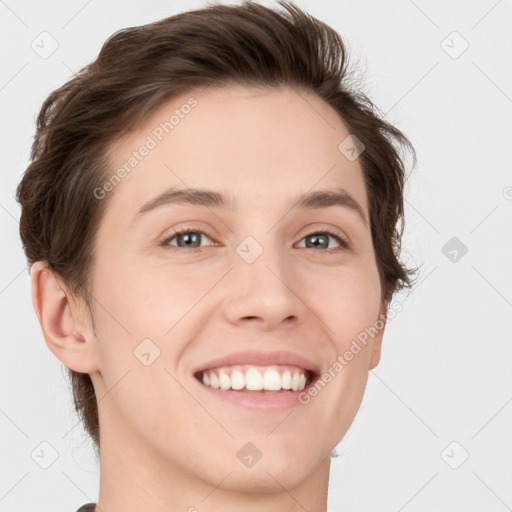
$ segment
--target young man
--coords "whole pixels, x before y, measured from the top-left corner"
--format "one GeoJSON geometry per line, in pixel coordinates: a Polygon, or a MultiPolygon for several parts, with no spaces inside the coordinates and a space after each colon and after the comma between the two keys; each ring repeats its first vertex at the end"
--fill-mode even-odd
{"type": "Polygon", "coordinates": [[[47,98],[41,110],[30,164],[17,190],[22,210],[20,232],[31,269],[32,300],[48,347],[70,371],[76,408],[99,453],[101,474],[99,500],[80,509],[113,512],[188,510],[326,511],[331,451],[344,437],[360,406],[370,369],[378,365],[388,305],[395,291],[410,284],[410,273],[398,260],[401,234],[396,225],[403,216],[404,165],[394,143],[414,150],[403,134],[376,115],[368,97],[349,87],[348,56],[339,34],[291,4],[281,3],[282,11],[247,2],[238,6],[215,5],[116,33],[105,44],[96,60],[47,98]]]}

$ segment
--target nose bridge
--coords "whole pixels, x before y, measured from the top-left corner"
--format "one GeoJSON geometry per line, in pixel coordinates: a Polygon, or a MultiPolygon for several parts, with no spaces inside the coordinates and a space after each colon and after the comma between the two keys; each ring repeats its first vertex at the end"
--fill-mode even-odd
{"type": "Polygon", "coordinates": [[[287,269],[285,252],[273,238],[273,231],[269,234],[265,234],[264,240],[261,236],[257,238],[251,235],[246,236],[236,247],[237,259],[236,267],[240,279],[250,282],[253,290],[260,289],[273,289],[274,293],[283,292],[282,288],[289,291],[289,289],[286,285],[287,277],[287,269]]]}
{"type": "Polygon", "coordinates": [[[238,257],[241,261],[236,261],[243,270],[245,264],[248,268],[256,265],[259,270],[261,266],[279,267],[282,263],[283,249],[280,245],[278,238],[279,222],[276,223],[275,213],[270,202],[263,207],[261,201],[258,201],[257,205],[252,203],[249,209],[240,216],[239,221],[236,226],[238,235],[246,233],[235,247],[235,251],[238,257]]]}
{"type": "Polygon", "coordinates": [[[294,316],[299,316],[301,303],[293,291],[291,268],[286,260],[286,253],[275,239],[275,229],[263,235],[247,235],[235,248],[234,270],[233,277],[235,284],[231,291],[231,295],[226,312],[231,322],[235,322],[247,317],[253,318],[257,317],[270,326],[294,316]]]}

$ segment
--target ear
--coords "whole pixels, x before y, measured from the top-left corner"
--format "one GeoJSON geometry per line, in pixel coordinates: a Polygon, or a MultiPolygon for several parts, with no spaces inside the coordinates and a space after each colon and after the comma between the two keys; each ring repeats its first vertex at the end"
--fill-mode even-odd
{"type": "Polygon", "coordinates": [[[67,367],[80,373],[90,373],[98,370],[97,342],[91,325],[89,312],[82,300],[75,299],[52,271],[48,267],[45,262],[39,261],[32,264],[30,275],[32,302],[41,327],[44,338],[51,352],[67,367]]]}
{"type": "Polygon", "coordinates": [[[377,366],[380,361],[381,353],[382,341],[386,323],[388,307],[388,303],[384,300],[382,300],[378,319],[375,324],[379,326],[378,332],[373,339],[372,343],[370,359],[370,365],[369,370],[371,370],[377,366]]]}

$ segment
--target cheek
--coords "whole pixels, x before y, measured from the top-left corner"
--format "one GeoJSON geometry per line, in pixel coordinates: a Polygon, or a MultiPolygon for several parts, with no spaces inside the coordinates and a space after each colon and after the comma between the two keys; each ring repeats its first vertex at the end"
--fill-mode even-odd
{"type": "Polygon", "coordinates": [[[194,278],[182,271],[167,271],[157,268],[150,272],[133,269],[119,272],[108,280],[103,281],[104,285],[97,286],[96,293],[99,301],[103,307],[99,308],[106,327],[111,333],[120,332],[134,339],[153,338],[162,338],[180,319],[184,318],[191,309],[211,286],[212,278],[211,272],[207,273],[203,278],[194,273],[194,278]]]}
{"type": "Polygon", "coordinates": [[[172,271],[161,268],[150,271],[125,270],[123,276],[119,272],[108,280],[99,281],[95,291],[97,301],[95,312],[95,321],[99,343],[102,370],[104,374],[109,374],[112,385],[130,369],[131,377],[141,370],[145,373],[140,376],[143,382],[148,379],[172,378],[163,370],[166,368],[173,372],[177,362],[187,347],[187,343],[197,335],[199,322],[197,316],[201,311],[204,317],[207,300],[199,304],[218,279],[217,274],[209,270],[202,273],[194,272],[192,278],[189,273],[172,271]],[[153,361],[150,366],[145,367],[142,361],[144,359],[153,361]],[[154,368],[160,369],[160,374],[154,374],[154,368]]]}
{"type": "Polygon", "coordinates": [[[151,438],[165,425],[167,430],[159,435],[169,436],[171,432],[185,436],[183,421],[172,410],[187,410],[191,405],[190,398],[177,383],[174,361],[178,359],[185,346],[171,329],[187,313],[193,296],[197,302],[197,292],[187,288],[185,279],[164,279],[161,274],[144,273],[125,269],[122,276],[119,271],[107,279],[101,280],[102,274],[98,272],[98,284],[95,288],[95,320],[100,351],[102,374],[105,388],[109,391],[102,406],[110,411],[111,416],[131,426],[139,431],[138,435],[151,438]]]}
{"type": "Polygon", "coordinates": [[[361,402],[367,382],[373,337],[376,333],[375,326],[380,326],[379,319],[381,291],[376,267],[370,265],[343,269],[323,281],[324,293],[316,295],[316,300],[321,301],[319,309],[323,314],[322,319],[327,326],[334,353],[326,364],[328,368],[324,374],[326,383],[324,400],[332,405],[330,421],[338,426],[334,429],[339,433],[347,429],[356,413],[361,402]]]}
{"type": "Polygon", "coordinates": [[[320,279],[316,278],[315,284],[308,287],[311,291],[308,295],[312,305],[316,305],[330,337],[334,342],[338,354],[343,353],[351,344],[352,340],[365,338],[365,332],[368,337],[368,332],[379,318],[381,293],[377,271],[370,268],[342,268],[338,272],[325,275],[320,279]]]}

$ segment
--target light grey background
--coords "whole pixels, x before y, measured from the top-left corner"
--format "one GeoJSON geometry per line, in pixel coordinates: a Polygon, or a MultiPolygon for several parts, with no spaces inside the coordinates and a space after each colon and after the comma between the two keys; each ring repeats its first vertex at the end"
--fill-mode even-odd
{"type": "MultiPolygon", "coordinates": [[[[342,455],[333,459],[329,499],[329,511],[504,511],[512,508],[512,341],[510,333],[512,306],[512,161],[512,1],[329,1],[300,0],[295,2],[340,32],[364,70],[368,93],[388,118],[411,138],[419,157],[406,188],[406,216],[403,261],[422,266],[420,280],[411,293],[403,293],[393,299],[402,310],[386,327],[381,363],[370,373],[366,394],[354,424],[338,448],[342,455]],[[455,245],[442,249],[455,236],[455,245]]],[[[37,2],[0,0],[0,152],[2,163],[0,198],[1,241],[0,308],[2,355],[0,359],[0,511],[44,511],[73,512],[84,503],[98,500],[99,474],[91,447],[75,415],[63,367],[46,346],[31,303],[28,272],[18,235],[19,208],[14,198],[15,188],[28,163],[36,116],[45,97],[96,56],[106,38],[118,29],[151,22],[184,10],[206,5],[203,1],[79,1],[37,2]],[[52,49],[45,30],[59,43],[55,53],[43,59],[31,46],[52,49]],[[46,470],[36,462],[52,455],[45,441],[55,449],[59,458],[46,470]]]]}

